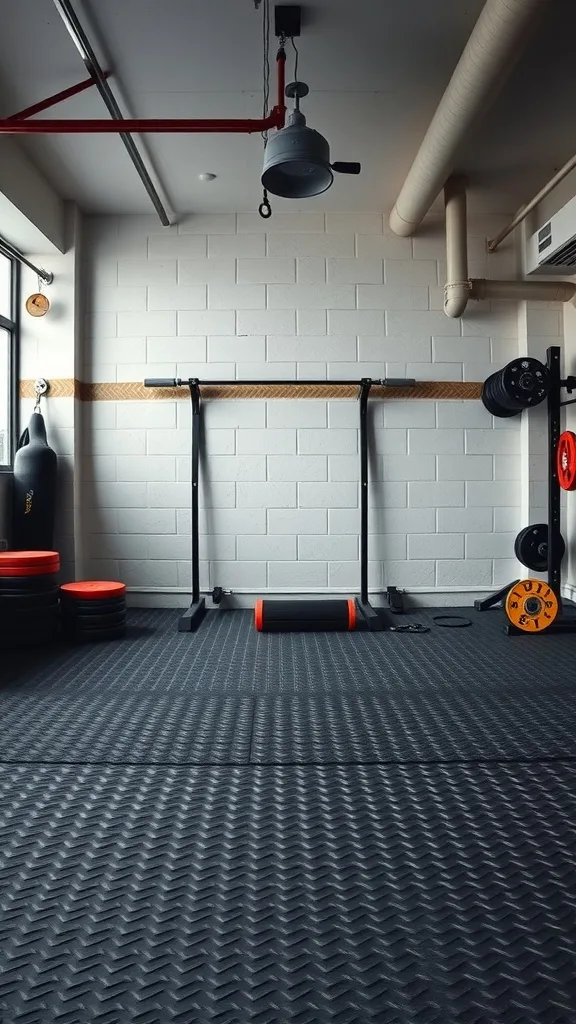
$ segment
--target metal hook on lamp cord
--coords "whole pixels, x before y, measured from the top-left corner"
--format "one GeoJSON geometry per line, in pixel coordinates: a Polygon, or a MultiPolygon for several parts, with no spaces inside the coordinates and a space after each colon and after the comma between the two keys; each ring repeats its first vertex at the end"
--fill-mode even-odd
{"type": "Polygon", "coordinates": [[[261,203],[258,208],[259,215],[264,219],[269,219],[272,214],[272,209],[268,197],[267,189],[263,189],[263,198],[261,203]]]}

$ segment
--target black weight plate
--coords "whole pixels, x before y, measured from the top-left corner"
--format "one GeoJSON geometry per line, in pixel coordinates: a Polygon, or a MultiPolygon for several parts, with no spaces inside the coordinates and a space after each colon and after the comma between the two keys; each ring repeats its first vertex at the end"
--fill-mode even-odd
{"type": "Polygon", "coordinates": [[[20,637],[25,638],[34,635],[37,631],[54,630],[59,624],[59,620],[58,615],[52,612],[48,613],[37,619],[30,620],[25,617],[20,619],[16,619],[12,618],[8,621],[0,617],[0,633],[6,635],[10,630],[20,637]]]}
{"type": "Polygon", "coordinates": [[[516,414],[520,411],[516,402],[510,400],[510,397],[507,393],[503,384],[503,371],[501,370],[495,374],[491,384],[491,392],[496,403],[502,408],[510,411],[516,414]]]}
{"type": "Polygon", "coordinates": [[[118,598],[107,599],[99,601],[81,601],[65,598],[61,596],[61,605],[62,609],[71,614],[77,613],[81,614],[104,613],[122,611],[126,609],[126,601],[124,597],[118,598]]]}
{"type": "Polygon", "coordinates": [[[548,524],[536,524],[527,527],[521,531],[516,539],[514,547],[515,554],[518,560],[529,569],[538,572],[546,572],[548,561],[547,554],[548,532],[548,524]]]}
{"type": "Polygon", "coordinates": [[[13,631],[9,634],[2,634],[0,631],[0,648],[4,649],[11,648],[27,648],[49,643],[56,639],[57,634],[54,628],[49,629],[35,630],[30,630],[23,634],[17,633],[13,631]]]}
{"type": "Polygon", "coordinates": [[[493,415],[500,418],[511,417],[517,415],[517,410],[510,410],[502,406],[497,400],[493,392],[495,381],[497,374],[492,374],[483,384],[481,399],[485,408],[493,415]]]}
{"type": "Polygon", "coordinates": [[[67,632],[77,634],[85,634],[89,633],[94,635],[106,632],[112,629],[114,630],[119,629],[126,630],[126,622],[124,621],[111,625],[103,625],[99,626],[95,625],[78,625],[69,623],[63,623],[67,632]]]}
{"type": "Polygon", "coordinates": [[[20,602],[14,602],[0,599],[0,619],[7,617],[14,616],[20,617],[25,616],[36,616],[46,614],[59,614],[60,609],[57,601],[52,598],[50,602],[46,602],[41,604],[28,604],[20,602]]]}
{"type": "Polygon", "coordinates": [[[38,593],[50,590],[58,591],[57,580],[56,575],[39,575],[28,577],[0,577],[0,595],[16,593],[38,593]]]}
{"type": "Polygon", "coordinates": [[[47,592],[38,594],[13,594],[0,596],[0,615],[4,611],[18,610],[19,608],[34,610],[46,607],[55,608],[59,607],[56,593],[47,592]]]}
{"type": "Polygon", "coordinates": [[[37,627],[52,626],[58,622],[58,609],[44,609],[35,609],[33,613],[28,610],[22,610],[8,614],[0,611],[0,631],[5,633],[11,629],[14,629],[22,631],[33,630],[37,627]]]}
{"type": "Polygon", "coordinates": [[[125,624],[121,626],[91,630],[85,629],[72,632],[68,632],[64,635],[66,640],[78,643],[86,642],[84,643],[120,639],[126,635],[126,629],[125,624]]]}
{"type": "MultiPolygon", "coordinates": [[[[516,538],[514,546],[514,552],[517,559],[528,568],[537,572],[545,572],[548,567],[548,524],[541,523],[531,525],[523,529],[516,538]]],[[[565,550],[565,542],[561,536],[560,541],[560,558],[564,558],[565,550]]]]}
{"type": "Polygon", "coordinates": [[[62,617],[63,627],[66,629],[89,629],[108,626],[114,626],[126,623],[126,612],[121,610],[120,611],[106,614],[87,615],[87,614],[71,616],[67,614],[63,613],[62,617]]]}
{"type": "Polygon", "coordinates": [[[546,366],[536,359],[529,357],[513,360],[500,371],[498,385],[502,390],[504,397],[504,403],[519,410],[538,405],[546,398],[549,388],[549,374],[546,366]]]}
{"type": "Polygon", "coordinates": [[[57,638],[55,633],[48,633],[32,637],[30,637],[26,640],[19,640],[14,637],[0,637],[0,650],[29,650],[33,647],[47,647],[49,643],[53,643],[57,638]]]}
{"type": "MultiPolygon", "coordinates": [[[[526,566],[527,564],[524,560],[526,554],[525,549],[525,539],[532,527],[529,526],[521,530],[517,536],[514,543],[514,552],[516,559],[526,566]]],[[[537,525],[534,529],[538,529],[537,525]]]]}

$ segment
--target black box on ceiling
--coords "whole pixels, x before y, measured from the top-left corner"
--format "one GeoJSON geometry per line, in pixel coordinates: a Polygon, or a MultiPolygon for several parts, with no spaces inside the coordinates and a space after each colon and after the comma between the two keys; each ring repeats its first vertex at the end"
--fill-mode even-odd
{"type": "Polygon", "coordinates": [[[287,38],[300,36],[301,26],[301,5],[278,5],[274,7],[275,17],[275,35],[279,37],[283,36],[287,38]]]}

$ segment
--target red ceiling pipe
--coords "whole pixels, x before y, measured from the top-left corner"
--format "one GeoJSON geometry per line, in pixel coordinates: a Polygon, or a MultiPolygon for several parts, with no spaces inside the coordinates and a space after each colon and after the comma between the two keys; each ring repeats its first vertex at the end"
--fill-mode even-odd
{"type": "Polygon", "coordinates": [[[244,134],[257,133],[284,127],[286,111],[284,100],[285,76],[285,51],[281,48],[277,55],[278,103],[267,117],[258,119],[79,119],[44,119],[36,121],[27,121],[24,116],[26,112],[0,121],[0,134],[76,134],[125,133],[185,133],[235,133],[244,134]]]}
{"type": "MultiPolygon", "coordinates": [[[[6,121],[20,121],[33,115],[41,112],[57,104],[82,92],[96,84],[94,78],[90,77],[77,84],[49,97],[10,116],[6,121]]],[[[109,77],[110,72],[107,71],[103,73],[105,78],[109,77]]]]}
{"type": "Polygon", "coordinates": [[[236,133],[243,134],[258,133],[283,126],[285,116],[275,107],[271,114],[265,119],[125,119],[120,120],[108,119],[91,119],[85,120],[63,119],[45,119],[37,121],[7,120],[0,121],[0,134],[24,135],[29,134],[93,134],[116,133],[188,134],[193,133],[236,133]]]}
{"type": "Polygon", "coordinates": [[[273,126],[277,128],[283,128],[285,123],[286,106],[285,105],[285,76],[286,54],[283,46],[279,46],[276,58],[277,76],[277,104],[273,111],[278,113],[282,122],[273,126]]]}

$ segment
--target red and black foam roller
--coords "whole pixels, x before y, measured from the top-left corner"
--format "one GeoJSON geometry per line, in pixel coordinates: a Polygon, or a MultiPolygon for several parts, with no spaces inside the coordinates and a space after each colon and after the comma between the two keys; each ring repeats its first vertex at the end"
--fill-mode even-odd
{"type": "Polygon", "coordinates": [[[255,627],[259,632],[344,631],[354,630],[356,626],[356,608],[354,599],[328,600],[267,600],[259,599],[255,606],[255,627]]]}

